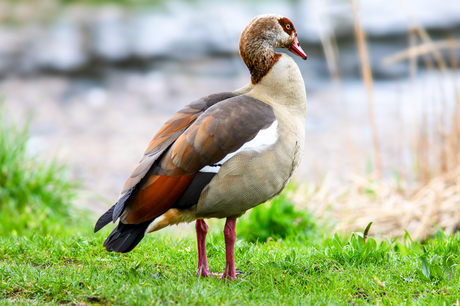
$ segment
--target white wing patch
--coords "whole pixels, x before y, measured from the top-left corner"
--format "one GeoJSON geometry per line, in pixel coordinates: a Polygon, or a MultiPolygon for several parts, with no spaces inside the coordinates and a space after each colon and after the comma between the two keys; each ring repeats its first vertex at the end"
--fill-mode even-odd
{"type": "Polygon", "coordinates": [[[213,166],[207,166],[201,169],[200,172],[208,172],[217,173],[220,169],[221,165],[240,152],[249,150],[256,151],[263,151],[267,147],[277,142],[278,136],[277,128],[278,124],[276,120],[267,128],[259,131],[255,138],[250,141],[245,143],[240,149],[227,155],[213,166]]]}

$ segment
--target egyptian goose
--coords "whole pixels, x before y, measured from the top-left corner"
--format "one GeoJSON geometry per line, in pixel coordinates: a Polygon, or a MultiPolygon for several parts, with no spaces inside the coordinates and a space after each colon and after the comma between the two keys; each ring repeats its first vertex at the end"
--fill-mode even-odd
{"type": "Polygon", "coordinates": [[[237,91],[213,94],[195,101],[187,105],[166,122],[150,143],[141,161],[126,182],[116,204],[100,217],[95,226],[95,233],[110,222],[120,219],[118,225],[105,241],[104,246],[108,251],[129,252],[138,244],[145,234],[159,230],[169,225],[195,221],[198,247],[198,276],[210,276],[207,260],[205,239],[208,229],[205,218],[226,218],[224,232],[226,248],[226,267],[222,278],[236,279],[234,257],[235,229],[236,219],[250,209],[278,195],[290,181],[301,160],[304,144],[304,135],[306,112],[306,95],[303,78],[295,61],[288,55],[274,52],[274,48],[285,48],[304,59],[308,58],[298,43],[296,29],[289,19],[278,15],[259,15],[251,20],[242,33],[239,43],[240,55],[250,71],[252,82],[237,91]]]}

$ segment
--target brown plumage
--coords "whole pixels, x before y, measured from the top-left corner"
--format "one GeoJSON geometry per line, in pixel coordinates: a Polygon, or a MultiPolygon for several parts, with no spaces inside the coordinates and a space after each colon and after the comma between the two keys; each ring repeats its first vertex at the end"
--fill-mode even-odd
{"type": "Polygon", "coordinates": [[[198,276],[210,276],[205,249],[206,223],[201,219],[210,217],[227,218],[225,229],[227,256],[227,263],[224,278],[235,278],[233,251],[236,218],[249,209],[279,194],[287,185],[299,163],[303,145],[306,96],[302,78],[297,66],[289,56],[276,53],[272,50],[279,47],[287,48],[306,60],[306,56],[298,44],[294,26],[287,18],[277,15],[262,15],[253,19],[245,29],[240,40],[240,53],[251,74],[251,83],[236,91],[211,95],[193,102],[183,108],[164,124],[150,143],[141,161],[126,182],[121,192],[118,202],[99,219],[95,227],[95,232],[110,222],[120,219],[118,226],[110,235],[104,244],[108,251],[127,252],[133,249],[146,233],[158,230],[172,224],[197,220],[196,226],[199,252],[198,276]]]}
{"type": "Polygon", "coordinates": [[[138,224],[147,221],[152,220],[167,211],[172,205],[188,187],[192,181],[195,175],[185,175],[173,177],[165,175],[155,175],[151,174],[147,179],[142,187],[133,198],[132,203],[128,210],[126,210],[127,213],[122,216],[124,223],[131,224],[138,224]]]}

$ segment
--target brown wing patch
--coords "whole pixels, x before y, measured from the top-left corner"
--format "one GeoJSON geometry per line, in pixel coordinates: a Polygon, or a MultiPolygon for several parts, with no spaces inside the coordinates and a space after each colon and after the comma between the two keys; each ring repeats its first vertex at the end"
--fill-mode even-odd
{"type": "Polygon", "coordinates": [[[188,175],[177,177],[171,177],[164,175],[160,176],[156,175],[151,175],[132,200],[132,203],[128,212],[127,212],[121,217],[123,222],[128,224],[141,223],[153,219],[168,210],[192,182],[194,175],[188,175]]]}
{"type": "Polygon", "coordinates": [[[139,183],[162,153],[162,151],[160,151],[150,156],[146,156],[144,160],[140,162],[140,163],[131,174],[130,176],[125,183],[121,192],[120,198],[127,192],[133,188],[139,183]]]}
{"type": "Polygon", "coordinates": [[[195,101],[187,105],[167,121],[154,137],[150,143],[144,154],[146,156],[150,155],[167,147],[173,143],[206,109],[217,103],[235,96],[235,94],[231,92],[224,92],[222,93],[214,94],[195,101]]]}
{"type": "MultiPolygon", "coordinates": [[[[200,113],[188,113],[186,114],[178,113],[168,120],[155,136],[149,145],[144,154],[148,155],[156,151],[161,150],[162,147],[172,144],[169,142],[163,143],[167,140],[173,135],[177,133],[182,134],[198,117],[200,113]]],[[[174,137],[173,140],[177,139],[177,137],[174,137]]]]}
{"type": "Polygon", "coordinates": [[[195,121],[179,138],[168,151],[162,159],[161,166],[162,173],[173,177],[178,175],[193,174],[197,172],[202,168],[208,165],[212,165],[220,161],[228,154],[237,150],[245,143],[253,139],[261,129],[266,128],[272,124],[275,119],[274,113],[271,106],[256,99],[245,96],[239,96],[222,102],[210,108],[195,121]]]}
{"type": "Polygon", "coordinates": [[[295,28],[293,24],[288,18],[284,17],[279,19],[279,22],[281,26],[286,33],[290,35],[294,32],[296,32],[295,28]]]}

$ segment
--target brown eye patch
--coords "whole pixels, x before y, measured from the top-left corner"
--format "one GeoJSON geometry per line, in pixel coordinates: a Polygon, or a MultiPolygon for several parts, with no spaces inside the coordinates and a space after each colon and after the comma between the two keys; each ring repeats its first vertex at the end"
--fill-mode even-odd
{"type": "Polygon", "coordinates": [[[290,35],[293,33],[291,32],[295,32],[295,30],[294,26],[290,20],[288,18],[284,17],[280,19],[279,18],[279,23],[286,33],[290,35]]]}

